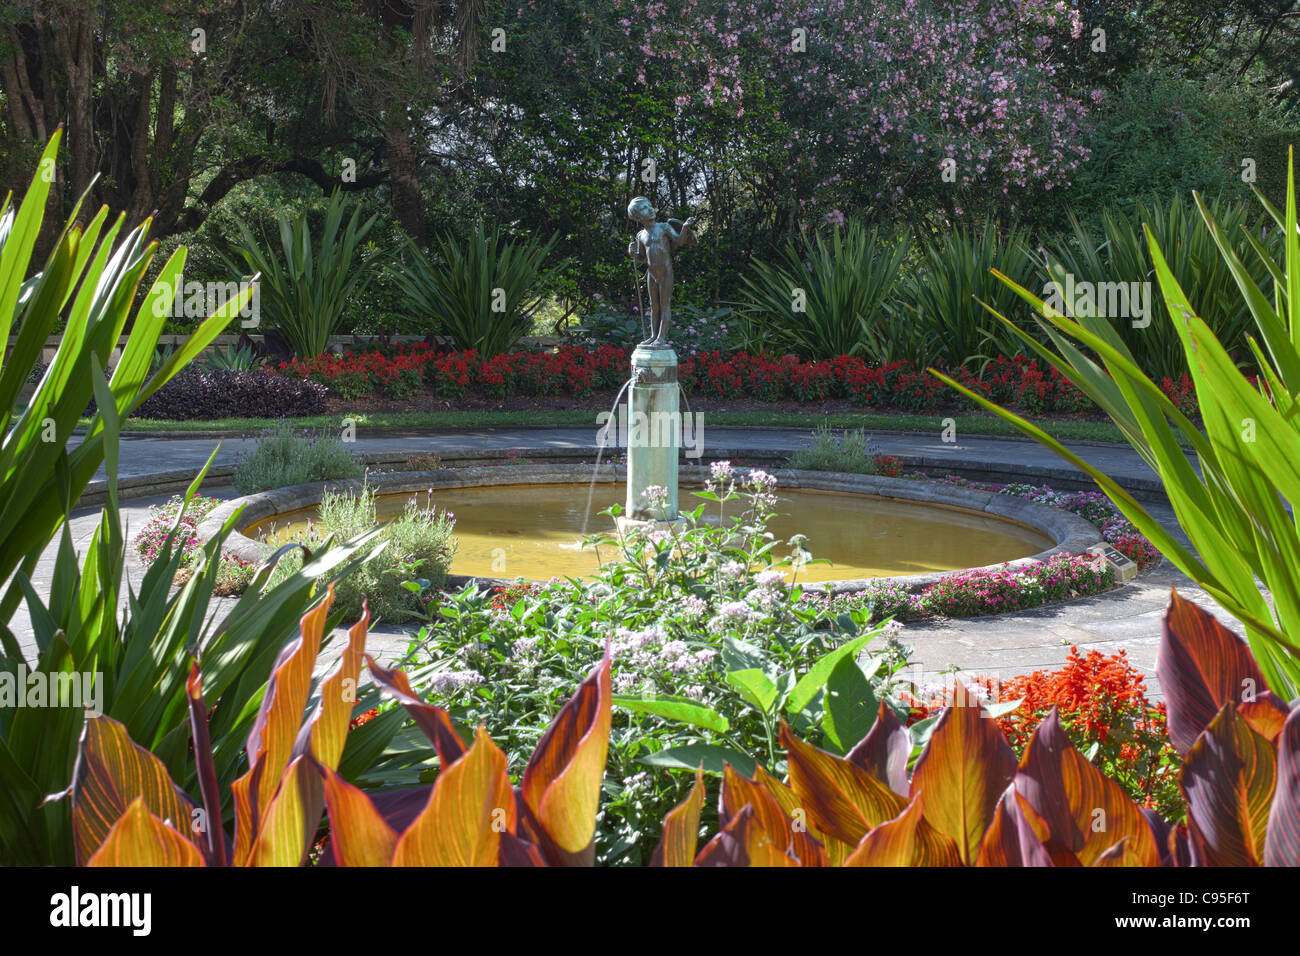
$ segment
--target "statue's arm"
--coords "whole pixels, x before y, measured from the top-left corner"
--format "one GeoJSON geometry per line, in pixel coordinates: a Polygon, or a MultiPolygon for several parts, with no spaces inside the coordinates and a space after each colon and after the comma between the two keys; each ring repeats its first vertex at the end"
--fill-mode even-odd
{"type": "Polygon", "coordinates": [[[682,246],[696,245],[697,238],[692,228],[694,221],[694,216],[679,225],[677,220],[669,220],[669,227],[671,231],[670,240],[674,250],[682,246]]]}
{"type": "Polygon", "coordinates": [[[642,246],[639,239],[639,236],[635,236],[629,241],[628,250],[628,255],[634,258],[639,258],[642,253],[642,246]]]}

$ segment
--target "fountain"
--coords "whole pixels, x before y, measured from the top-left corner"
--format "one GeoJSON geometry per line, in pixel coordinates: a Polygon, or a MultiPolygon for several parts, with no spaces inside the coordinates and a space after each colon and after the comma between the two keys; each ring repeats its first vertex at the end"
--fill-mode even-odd
{"type": "MultiPolygon", "coordinates": [[[[1043,560],[1057,552],[1080,553],[1100,540],[1093,525],[1061,510],[1006,496],[881,476],[779,471],[781,503],[771,529],[780,538],[805,533],[815,554],[832,562],[804,571],[802,579],[838,590],[854,590],[889,576],[915,590],[951,569],[1043,560]]],[[[444,468],[436,471],[373,477],[380,520],[400,511],[412,492],[434,496],[439,507],[456,513],[458,548],[452,566],[453,578],[545,580],[555,575],[583,576],[597,571],[597,556],[580,546],[595,504],[604,509],[616,503],[616,491],[605,478],[597,502],[600,462],[613,420],[599,434],[595,471],[579,464],[524,466],[444,468]]],[[[668,342],[673,284],[671,252],[696,242],[692,219],[658,222],[648,198],[636,197],[627,212],[641,226],[627,247],[634,264],[644,263],[649,303],[650,334],[631,353],[629,378],[615,400],[614,416],[626,392],[627,458],[621,528],[643,523],[662,528],[680,527],[678,457],[683,441],[676,353],[668,342]]],[[[286,531],[313,518],[324,484],[267,491],[217,507],[198,531],[203,539],[216,532],[235,507],[245,506],[239,529],[253,536],[273,521],[286,531]]],[[[241,535],[233,535],[229,549],[251,561],[265,546],[241,535]]],[[[340,491],[361,486],[356,482],[329,483],[340,491]]]]}
{"type": "MultiPolygon", "coordinates": [[[[674,283],[671,255],[678,248],[695,244],[694,220],[657,222],[655,209],[646,197],[636,197],[628,204],[628,216],[642,226],[630,242],[627,250],[635,263],[644,257],[650,312],[650,336],[638,345],[631,357],[631,384],[629,407],[633,430],[628,442],[627,494],[624,518],[634,521],[675,522],[678,517],[678,454],[681,418],[678,403],[677,357],[666,337],[671,323],[671,301],[674,283]],[[663,491],[652,501],[646,491],[652,487],[663,491]]],[[[639,273],[637,277],[638,308],[641,308],[639,273]]]]}

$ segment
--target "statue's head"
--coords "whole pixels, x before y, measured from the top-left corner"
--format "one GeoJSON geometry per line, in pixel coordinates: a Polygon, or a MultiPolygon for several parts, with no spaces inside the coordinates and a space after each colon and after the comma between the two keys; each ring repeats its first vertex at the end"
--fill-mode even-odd
{"type": "Polygon", "coordinates": [[[656,210],[647,197],[637,196],[627,206],[627,213],[630,219],[640,222],[653,221],[656,210]]]}

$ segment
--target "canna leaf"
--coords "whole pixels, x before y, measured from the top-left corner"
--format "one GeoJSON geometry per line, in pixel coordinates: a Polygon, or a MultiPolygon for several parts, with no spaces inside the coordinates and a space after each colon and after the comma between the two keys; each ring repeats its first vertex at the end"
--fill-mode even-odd
{"type": "Polygon", "coordinates": [[[751,780],[740,775],[728,765],[725,769],[719,804],[719,821],[724,825],[745,807],[752,807],[758,825],[775,843],[778,849],[800,861],[805,866],[825,865],[826,855],[821,845],[809,832],[806,820],[801,808],[796,808],[798,819],[789,815],[772,790],[755,780],[751,780]]]}
{"type": "Polygon", "coordinates": [[[983,867],[1045,867],[1054,865],[1053,858],[1038,833],[1047,831],[1046,825],[1016,790],[1013,782],[1001,795],[995,808],[993,820],[982,841],[975,865],[983,867]]]}
{"type": "Polygon", "coordinates": [[[78,747],[72,782],[68,790],[51,798],[71,797],[74,844],[78,862],[85,864],[107,838],[110,831],[135,801],[142,801],[146,811],[181,832],[188,832],[196,817],[194,804],[172,781],[161,761],[131,740],[123,724],[104,715],[87,713],[78,747]]]}
{"type": "Polygon", "coordinates": [[[916,765],[910,784],[910,795],[914,801],[920,793],[926,796],[926,815],[928,823],[956,844],[962,863],[974,864],[983,837],[992,823],[998,800],[1016,774],[1017,760],[995,720],[985,717],[979,706],[950,706],[943,711],[916,765]]]}
{"type": "Polygon", "coordinates": [[[202,855],[192,842],[150,812],[143,797],[136,797],[113,826],[86,865],[92,867],[204,867],[202,855]]]}
{"type": "Polygon", "coordinates": [[[434,745],[443,766],[450,766],[466,752],[465,745],[453,727],[450,717],[444,709],[420,700],[414,693],[405,674],[397,670],[384,668],[367,655],[366,659],[372,677],[382,689],[401,703],[421,731],[434,745]]]}
{"type": "Polygon", "coordinates": [[[849,761],[861,767],[879,781],[886,784],[897,794],[906,797],[909,791],[907,765],[912,753],[912,741],[907,729],[882,700],[878,707],[876,718],[869,732],[846,756],[849,761]]]}
{"type": "Polygon", "coordinates": [[[689,867],[694,861],[699,833],[701,812],[706,798],[703,771],[697,770],[693,786],[687,798],[670,810],[663,820],[661,840],[652,857],[651,865],[658,867],[689,867]]]}
{"type": "Polygon", "coordinates": [[[431,790],[427,807],[399,837],[393,855],[393,866],[497,866],[502,832],[515,832],[517,825],[515,800],[506,771],[506,756],[491,739],[484,728],[480,727],[473,744],[461,758],[441,771],[431,790]]]}
{"type": "Polygon", "coordinates": [[[543,854],[552,862],[590,863],[594,861],[594,839],[599,799],[612,717],[610,675],[611,659],[608,646],[602,660],[561,710],[539,741],[523,773],[520,790],[524,802],[541,831],[543,854]]]}
{"type": "Polygon", "coordinates": [[[1144,816],[1119,785],[1105,776],[1076,750],[1066,734],[1055,705],[1048,716],[1041,722],[1027,745],[1014,780],[1015,788],[1046,824],[1048,832],[1039,834],[1046,844],[1054,838],[1084,865],[1093,865],[1108,850],[1125,837],[1129,838],[1129,850],[1146,866],[1157,866],[1159,855],[1154,835],[1144,816]]]}
{"type": "Polygon", "coordinates": [[[1264,861],[1266,866],[1300,866],[1300,707],[1288,716],[1278,742],[1277,771],[1275,793],[1267,824],[1264,853],[1264,861]]]}
{"type": "Polygon", "coordinates": [[[335,864],[343,866],[388,866],[392,860],[398,837],[397,833],[387,822],[364,792],[347,782],[328,766],[322,766],[325,779],[325,799],[329,814],[330,828],[329,843],[335,864]]]}
{"type": "Polygon", "coordinates": [[[313,671],[333,596],[332,583],[324,601],[300,619],[300,635],[284,647],[277,658],[247,742],[250,769],[232,784],[236,809],[236,835],[234,864],[244,865],[260,831],[262,817],[274,796],[295,749],[311,687],[313,671]]]}
{"type": "Polygon", "coordinates": [[[321,681],[318,702],[315,712],[304,726],[295,749],[300,753],[306,750],[303,740],[306,736],[313,759],[323,767],[336,769],[344,748],[357,695],[361,664],[365,656],[365,647],[369,621],[368,606],[363,602],[362,616],[348,632],[348,642],[332,672],[321,681]]]}
{"type": "Polygon", "coordinates": [[[1188,833],[1193,857],[1200,866],[1257,866],[1264,862],[1266,830],[1277,778],[1277,757],[1273,745],[1251,729],[1229,700],[1210,723],[1187,754],[1179,784],[1188,805],[1188,833]]]}
{"type": "Polygon", "coordinates": [[[1288,711],[1287,705],[1269,691],[1263,675],[1246,645],[1211,614],[1173,591],[1164,619],[1162,637],[1157,660],[1157,671],[1168,705],[1168,730],[1171,742],[1185,756],[1225,704],[1231,702],[1243,706],[1241,716],[1268,739],[1275,738],[1288,711]],[[1247,711],[1245,702],[1254,702],[1247,711]]]}
{"type": "Polygon", "coordinates": [[[957,844],[929,824],[923,814],[923,795],[919,793],[897,819],[884,823],[868,833],[845,861],[843,866],[959,866],[962,862],[957,844]]]}
{"type": "Polygon", "coordinates": [[[781,729],[781,742],[787,751],[790,785],[807,811],[810,822],[822,833],[855,847],[871,829],[898,816],[906,808],[907,802],[856,764],[821,750],[798,739],[783,721],[781,729]]]}
{"type": "Polygon", "coordinates": [[[754,806],[745,805],[701,851],[694,865],[700,867],[784,867],[799,866],[799,862],[783,850],[776,839],[760,826],[754,806]]]}

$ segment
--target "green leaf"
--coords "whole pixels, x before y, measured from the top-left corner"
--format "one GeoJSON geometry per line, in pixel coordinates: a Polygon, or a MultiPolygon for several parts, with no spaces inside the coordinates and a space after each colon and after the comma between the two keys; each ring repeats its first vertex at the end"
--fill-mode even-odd
{"type": "Polygon", "coordinates": [[[747,777],[753,777],[757,765],[754,758],[733,749],[709,744],[688,744],[669,748],[640,758],[640,763],[656,767],[694,771],[701,768],[707,773],[721,775],[725,764],[729,764],[738,772],[747,777]]]}
{"type": "Polygon", "coordinates": [[[741,695],[746,701],[763,713],[769,712],[779,693],[777,685],[761,670],[754,668],[726,673],[726,679],[741,695]]]}
{"type": "Polygon", "coordinates": [[[723,665],[728,671],[750,669],[759,669],[765,671],[769,669],[770,662],[764,651],[757,646],[737,639],[727,634],[723,639],[721,656],[723,665]]]}
{"type": "Polygon", "coordinates": [[[614,705],[635,712],[655,715],[721,733],[727,732],[730,728],[730,723],[726,718],[710,708],[693,701],[674,698],[651,699],[615,696],[613,700],[614,705]]]}
{"type": "MultiPolygon", "coordinates": [[[[823,727],[829,742],[843,755],[866,736],[874,722],[878,707],[878,703],[868,676],[852,656],[843,656],[838,661],[825,684],[823,727]]],[[[873,671],[879,667],[881,658],[873,660],[873,671]]]]}
{"type": "Polygon", "coordinates": [[[801,712],[808,706],[823,687],[832,672],[842,659],[853,656],[875,636],[871,633],[857,637],[843,644],[821,657],[797,683],[786,704],[787,711],[793,713],[801,712]]]}

